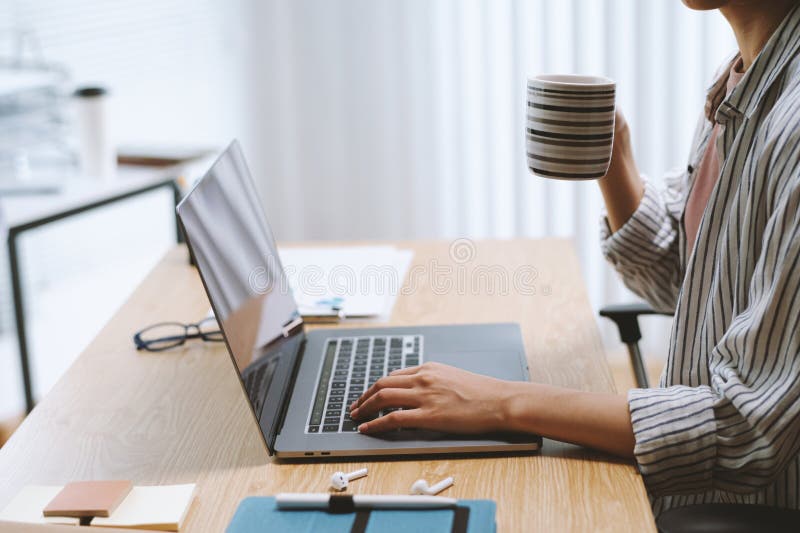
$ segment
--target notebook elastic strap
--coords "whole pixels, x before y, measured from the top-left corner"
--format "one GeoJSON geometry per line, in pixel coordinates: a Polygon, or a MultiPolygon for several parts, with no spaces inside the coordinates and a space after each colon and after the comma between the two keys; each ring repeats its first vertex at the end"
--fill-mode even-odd
{"type": "Polygon", "coordinates": [[[470,508],[465,506],[456,506],[454,509],[454,515],[451,529],[451,533],[467,533],[468,521],[469,523],[470,508]]]}
{"type": "MultiPolygon", "coordinates": [[[[453,509],[454,515],[450,533],[467,533],[470,511],[469,507],[458,506],[453,509]]],[[[350,533],[365,533],[371,513],[371,509],[361,509],[356,511],[356,515],[350,533]]]]}
{"type": "Polygon", "coordinates": [[[365,533],[371,512],[371,510],[367,509],[362,509],[357,511],[353,524],[350,531],[352,533],[365,533]]]}

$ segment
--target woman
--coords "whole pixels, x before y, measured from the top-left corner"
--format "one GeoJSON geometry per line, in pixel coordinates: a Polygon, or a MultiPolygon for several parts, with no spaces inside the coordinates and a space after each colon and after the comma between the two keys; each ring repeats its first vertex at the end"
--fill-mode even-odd
{"type": "Polygon", "coordinates": [[[741,502],[800,508],[800,239],[800,8],[797,0],[684,0],[691,9],[719,9],[733,28],[740,51],[723,69],[709,91],[686,172],[668,180],[668,189],[662,193],[640,178],[632,154],[628,126],[619,115],[611,166],[600,184],[608,214],[603,226],[603,251],[629,287],[658,308],[675,313],[669,355],[660,388],[630,390],[627,396],[587,393],[530,383],[507,383],[435,363],[397,371],[379,381],[351,407],[354,419],[366,418],[383,408],[400,406],[408,408],[362,424],[358,430],[369,434],[399,427],[432,428],[454,432],[523,431],[593,447],[637,460],[657,514],[667,508],[702,502],[741,502]]]}

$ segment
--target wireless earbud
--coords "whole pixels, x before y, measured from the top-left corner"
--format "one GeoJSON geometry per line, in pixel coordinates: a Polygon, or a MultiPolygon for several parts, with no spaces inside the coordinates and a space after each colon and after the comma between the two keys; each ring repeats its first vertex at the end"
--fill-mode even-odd
{"type": "Polygon", "coordinates": [[[344,490],[348,486],[348,482],[365,476],[367,475],[368,469],[364,467],[363,469],[357,470],[348,474],[341,472],[334,473],[331,478],[331,488],[338,491],[344,490]]]}
{"type": "Polygon", "coordinates": [[[454,484],[454,477],[447,477],[447,478],[432,486],[428,486],[427,480],[421,479],[414,482],[410,490],[410,494],[415,495],[436,495],[454,484]]]}

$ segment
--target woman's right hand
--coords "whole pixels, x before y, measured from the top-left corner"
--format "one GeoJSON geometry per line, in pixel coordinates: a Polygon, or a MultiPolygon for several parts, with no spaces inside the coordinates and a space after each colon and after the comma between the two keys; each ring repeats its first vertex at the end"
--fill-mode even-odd
{"type": "Polygon", "coordinates": [[[350,406],[352,419],[364,421],[357,427],[361,433],[379,433],[404,427],[408,428],[429,429],[451,433],[474,434],[508,430],[510,422],[508,408],[515,393],[525,391],[525,383],[505,381],[439,363],[426,363],[420,366],[406,368],[392,372],[389,376],[381,378],[350,406]],[[374,418],[381,410],[400,407],[405,409],[374,418]]]}

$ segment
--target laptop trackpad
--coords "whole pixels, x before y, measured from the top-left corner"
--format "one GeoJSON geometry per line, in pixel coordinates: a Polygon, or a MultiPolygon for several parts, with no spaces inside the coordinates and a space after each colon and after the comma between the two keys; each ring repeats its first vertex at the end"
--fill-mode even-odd
{"type": "Polygon", "coordinates": [[[520,353],[514,350],[485,350],[481,351],[464,351],[449,353],[425,354],[425,361],[433,361],[461,368],[472,372],[506,380],[523,381],[528,381],[528,373],[520,353]]]}

